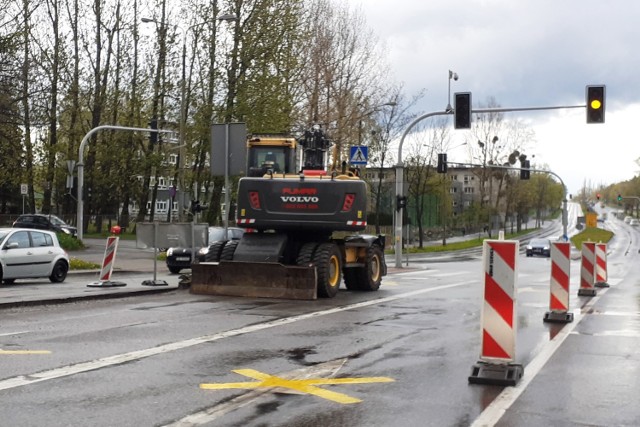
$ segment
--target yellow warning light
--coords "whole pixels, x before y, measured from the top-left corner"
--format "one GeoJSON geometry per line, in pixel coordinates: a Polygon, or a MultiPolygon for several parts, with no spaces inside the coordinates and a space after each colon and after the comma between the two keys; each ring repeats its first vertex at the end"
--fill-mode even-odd
{"type": "Polygon", "coordinates": [[[591,101],[591,108],[594,109],[599,109],[602,105],[600,100],[596,99],[595,99],[591,101]]]}

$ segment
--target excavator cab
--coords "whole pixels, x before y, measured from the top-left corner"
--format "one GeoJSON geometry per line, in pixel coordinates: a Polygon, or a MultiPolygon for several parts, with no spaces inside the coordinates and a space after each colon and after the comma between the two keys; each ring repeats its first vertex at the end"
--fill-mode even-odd
{"type": "Polygon", "coordinates": [[[261,177],[270,172],[277,174],[288,174],[297,172],[296,157],[296,142],[294,138],[279,136],[261,136],[248,138],[248,147],[247,166],[248,176],[253,177],[261,177]]]}

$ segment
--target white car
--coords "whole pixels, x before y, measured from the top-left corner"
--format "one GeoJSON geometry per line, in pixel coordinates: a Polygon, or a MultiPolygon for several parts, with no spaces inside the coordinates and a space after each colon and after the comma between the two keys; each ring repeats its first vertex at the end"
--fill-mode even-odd
{"type": "Polygon", "coordinates": [[[640,221],[637,219],[632,219],[629,221],[629,225],[634,226],[638,226],[640,225],[640,221]]]}
{"type": "Polygon", "coordinates": [[[632,217],[631,216],[627,216],[624,218],[624,222],[628,224],[629,224],[632,219],[632,217]]]}
{"type": "Polygon", "coordinates": [[[68,255],[65,250],[61,248],[55,232],[31,229],[9,228],[0,228],[0,280],[5,284],[12,284],[16,279],[31,278],[48,278],[52,282],[63,282],[66,278],[70,263],[68,255]]]}

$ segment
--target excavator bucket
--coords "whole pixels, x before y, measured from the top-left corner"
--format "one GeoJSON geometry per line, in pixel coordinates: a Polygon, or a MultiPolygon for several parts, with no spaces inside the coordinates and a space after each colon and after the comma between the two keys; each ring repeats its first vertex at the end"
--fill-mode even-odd
{"type": "Polygon", "coordinates": [[[192,265],[192,276],[190,288],[190,292],[196,294],[291,299],[296,300],[315,300],[317,296],[317,289],[316,268],[303,266],[288,266],[278,263],[264,263],[233,261],[221,261],[217,263],[209,263],[205,262],[192,265]]]}

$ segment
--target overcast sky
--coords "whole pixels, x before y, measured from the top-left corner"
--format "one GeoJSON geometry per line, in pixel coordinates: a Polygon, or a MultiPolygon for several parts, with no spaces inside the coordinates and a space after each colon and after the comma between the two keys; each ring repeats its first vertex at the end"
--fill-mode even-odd
{"type": "Polygon", "coordinates": [[[630,0],[605,1],[601,0],[346,0],[355,7],[361,8],[369,25],[385,46],[395,80],[402,82],[409,97],[425,87],[426,95],[417,108],[422,112],[443,111],[447,104],[448,70],[454,70],[460,78],[451,84],[451,93],[471,91],[474,107],[492,97],[503,107],[522,107],[584,105],[586,84],[605,84],[607,88],[606,124],[586,124],[585,108],[529,113],[504,113],[525,119],[536,133],[536,141],[531,150],[537,164],[546,164],[563,179],[570,193],[576,193],[586,183],[591,187],[627,180],[638,174],[640,167],[635,161],[640,155],[637,126],[640,122],[640,48],[640,1],[630,0]]]}

